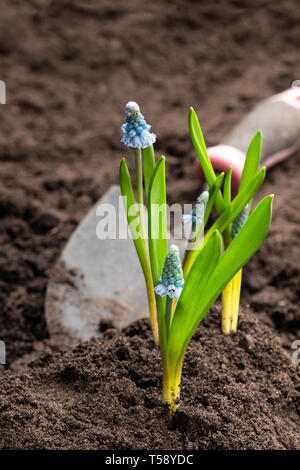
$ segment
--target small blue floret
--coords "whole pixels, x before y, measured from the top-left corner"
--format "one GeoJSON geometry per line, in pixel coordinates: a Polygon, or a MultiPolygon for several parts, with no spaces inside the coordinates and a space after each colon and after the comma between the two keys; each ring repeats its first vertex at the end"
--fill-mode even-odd
{"type": "Polygon", "coordinates": [[[129,101],[126,106],[126,123],[120,128],[123,130],[124,134],[121,140],[126,146],[136,148],[146,148],[152,145],[156,140],[156,134],[149,132],[152,126],[148,125],[140,111],[138,104],[132,101],[129,101]]]}
{"type": "Polygon", "coordinates": [[[178,247],[174,245],[171,245],[165,261],[162,275],[159,280],[159,284],[155,287],[155,291],[157,295],[163,297],[167,295],[172,299],[174,298],[178,302],[184,283],[183,273],[182,270],[178,247]]]}

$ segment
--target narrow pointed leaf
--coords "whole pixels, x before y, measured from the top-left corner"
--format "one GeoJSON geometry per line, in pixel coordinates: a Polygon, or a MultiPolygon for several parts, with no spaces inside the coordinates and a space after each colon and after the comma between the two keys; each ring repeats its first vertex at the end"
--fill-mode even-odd
{"type": "Polygon", "coordinates": [[[165,171],[165,158],[161,157],[155,169],[149,186],[148,215],[148,227],[149,249],[154,285],[156,285],[162,272],[168,249],[167,232],[166,194],[165,171]]]}
{"type": "Polygon", "coordinates": [[[201,298],[205,294],[206,286],[212,274],[215,269],[220,257],[222,248],[222,242],[219,232],[215,232],[204,246],[200,252],[192,267],[186,280],[176,308],[169,335],[168,344],[169,359],[174,365],[179,361],[181,352],[186,342],[192,325],[197,321],[199,313],[198,305],[201,298]]]}
{"type": "MultiPolygon", "coordinates": [[[[166,256],[168,251],[167,230],[166,201],[165,165],[165,158],[161,157],[154,171],[149,185],[148,200],[148,236],[150,259],[153,281],[155,287],[157,285],[162,272],[166,256]]],[[[160,347],[163,360],[166,360],[167,354],[167,336],[166,325],[164,316],[165,312],[165,300],[156,294],[157,316],[159,331],[160,347]]]]}
{"type": "Polygon", "coordinates": [[[199,310],[206,311],[209,309],[227,284],[233,277],[248,261],[258,249],[267,235],[271,221],[273,196],[271,195],[266,197],[259,203],[237,235],[225,251],[207,285],[205,295],[201,300],[199,306],[199,310]]]}
{"type": "MultiPolygon", "coordinates": [[[[189,117],[189,127],[191,139],[201,164],[204,175],[209,185],[212,186],[216,178],[216,176],[212,165],[207,153],[206,147],[200,125],[196,114],[193,108],[190,108],[189,117]]],[[[225,207],[221,191],[219,191],[216,200],[216,207],[218,214],[221,214],[225,208],[225,207]]]]}
{"type": "Polygon", "coordinates": [[[135,223],[137,235],[132,234],[133,241],[141,264],[145,273],[145,268],[148,263],[148,259],[147,248],[145,241],[139,236],[140,230],[139,218],[137,210],[129,172],[124,157],[121,162],[120,169],[120,185],[121,193],[123,197],[126,214],[129,228],[133,222],[135,223]]]}
{"type": "Polygon", "coordinates": [[[232,167],[230,167],[227,172],[225,179],[224,184],[223,196],[225,205],[227,207],[230,205],[231,201],[231,183],[232,167]]]}
{"type": "Polygon", "coordinates": [[[206,207],[204,221],[204,227],[205,227],[209,217],[215,204],[216,198],[218,194],[222,184],[224,177],[224,173],[221,173],[216,179],[212,186],[210,187],[209,192],[209,200],[206,207]]]}
{"type": "MultiPolygon", "coordinates": [[[[185,255],[183,259],[183,264],[184,276],[187,276],[194,261],[197,256],[198,256],[200,249],[200,245],[202,245],[203,235],[203,231],[206,225],[215,203],[217,195],[222,184],[224,176],[224,173],[221,173],[216,179],[212,186],[210,187],[209,192],[209,199],[205,211],[204,219],[204,223],[202,227],[196,231],[193,240],[193,247],[199,247],[198,249],[193,249],[186,251],[185,255]]],[[[230,209],[229,207],[228,210],[227,215],[229,215],[230,209]]]]}
{"type": "MultiPolygon", "coordinates": [[[[190,327],[189,332],[184,331],[185,340],[179,355],[176,352],[175,337],[170,337],[168,346],[170,357],[174,362],[177,361],[173,366],[175,368],[180,364],[188,344],[197,327],[215,301],[219,296],[224,288],[234,276],[248,261],[258,249],[265,238],[268,232],[271,220],[273,195],[263,199],[250,216],[245,224],[219,260],[204,289],[199,296],[196,288],[187,296],[180,297],[177,307],[180,315],[188,314],[191,305],[193,306],[194,322],[190,327]],[[197,302],[192,298],[195,294],[197,302]]],[[[190,273],[197,269],[196,261],[190,273]]],[[[211,237],[215,237],[215,232],[211,237]]]]}
{"type": "MultiPolygon", "coordinates": [[[[217,230],[222,234],[243,209],[246,205],[251,200],[258,190],[264,180],[266,171],[264,166],[251,180],[248,184],[235,198],[225,209],[205,235],[205,241],[217,230]]],[[[187,268],[185,265],[185,273],[189,271],[189,270],[199,253],[202,248],[202,239],[197,248],[190,253],[188,261],[187,268]]]]}
{"type": "Polygon", "coordinates": [[[154,149],[153,145],[143,149],[142,152],[143,157],[144,179],[145,187],[146,199],[148,202],[148,192],[151,179],[153,172],[155,168],[155,158],[154,149]]]}
{"type": "Polygon", "coordinates": [[[262,136],[261,131],[258,131],[252,140],[248,149],[246,158],[243,170],[239,187],[239,192],[246,187],[246,186],[256,173],[258,169],[260,160],[262,136]]]}
{"type": "Polygon", "coordinates": [[[265,177],[266,169],[263,167],[250,181],[244,189],[238,193],[238,194],[232,202],[216,221],[207,233],[205,237],[209,237],[217,229],[221,234],[231,222],[236,218],[246,205],[253,197],[256,193],[261,185],[265,177]]]}
{"type": "Polygon", "coordinates": [[[191,106],[189,116],[189,122],[190,130],[192,130],[193,139],[194,138],[195,138],[197,142],[197,146],[199,146],[199,149],[203,157],[207,162],[207,166],[210,170],[210,175],[211,183],[208,181],[209,184],[212,184],[214,179],[216,178],[213,168],[208,156],[205,142],[201,128],[196,114],[193,108],[191,106]]]}

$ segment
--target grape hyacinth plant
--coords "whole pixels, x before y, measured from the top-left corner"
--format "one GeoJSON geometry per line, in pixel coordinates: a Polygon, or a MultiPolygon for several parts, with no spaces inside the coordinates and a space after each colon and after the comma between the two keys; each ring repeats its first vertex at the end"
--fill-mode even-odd
{"type": "Polygon", "coordinates": [[[141,112],[137,103],[132,101],[127,103],[126,108],[126,122],[121,128],[124,134],[121,140],[125,145],[134,148],[136,169],[136,183],[138,208],[135,212],[135,201],[130,178],[129,171],[123,158],[120,169],[120,186],[123,197],[128,197],[125,206],[129,225],[138,219],[140,232],[140,237],[133,237],[134,242],[137,254],[144,274],[148,299],[150,320],[155,342],[159,343],[156,313],[156,306],[153,281],[151,271],[145,234],[143,184],[142,153],[144,158],[145,180],[145,184],[146,194],[150,179],[148,177],[153,171],[155,166],[153,144],[156,139],[156,135],[149,132],[151,127],[146,122],[141,112]],[[129,208],[133,209],[133,213],[131,216],[129,208]]]}
{"type": "Polygon", "coordinates": [[[126,146],[134,147],[136,167],[136,186],[137,200],[135,198],[130,176],[124,157],[120,166],[120,185],[128,221],[136,251],[143,270],[148,297],[150,320],[155,342],[159,344],[162,362],[163,378],[163,401],[168,404],[171,416],[175,411],[179,401],[182,366],[185,353],[192,336],[207,312],[223,291],[222,329],[225,334],[236,330],[238,315],[239,296],[241,284],[241,269],[255,253],[267,235],[271,220],[273,195],[265,197],[250,214],[251,201],[265,178],[265,168],[258,170],[260,154],[261,134],[257,134],[251,142],[245,163],[238,194],[232,200],[231,193],[231,168],[227,173],[216,176],[208,156],[200,126],[194,110],[190,108],[189,119],[190,135],[200,161],[208,186],[198,197],[191,213],[183,215],[183,224],[191,223],[191,235],[181,263],[178,247],[172,244],[168,250],[165,166],[165,159],[163,155],[156,163],[153,145],[156,137],[150,130],[136,103],[130,101],[126,107],[126,123],[122,128],[124,134],[122,140],[126,146]],[[144,191],[148,215],[148,232],[146,237],[143,209],[144,191]],[[209,229],[204,230],[214,207],[218,216],[209,229]]]}

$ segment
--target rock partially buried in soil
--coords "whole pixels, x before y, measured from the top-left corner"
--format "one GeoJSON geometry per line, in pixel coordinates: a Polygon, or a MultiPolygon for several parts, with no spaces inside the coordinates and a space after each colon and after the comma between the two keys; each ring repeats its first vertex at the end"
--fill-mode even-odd
{"type": "Polygon", "coordinates": [[[127,326],[130,322],[148,315],[148,307],[144,277],[135,250],[133,242],[127,235],[127,221],[119,187],[114,184],[92,208],[72,235],[50,277],[46,295],[46,318],[50,336],[65,344],[75,344],[93,337],[100,337],[106,329],[108,325],[120,328],[127,326]],[[116,231],[123,239],[116,237],[102,240],[97,237],[97,224],[107,215],[108,203],[110,208],[114,208],[116,213],[116,231]],[[103,209],[100,215],[100,205],[103,209]]]}
{"type": "MultiPolygon", "coordinates": [[[[60,259],[53,271],[48,285],[46,297],[46,318],[51,338],[56,337],[63,342],[75,344],[82,340],[87,340],[92,336],[97,337],[101,336],[100,320],[107,322],[119,328],[123,327],[132,321],[147,315],[147,300],[144,279],[135,251],[132,239],[111,239],[99,240],[96,231],[98,222],[104,218],[99,216],[97,210],[102,205],[109,204],[116,209],[117,223],[125,237],[127,230],[127,225],[125,213],[119,187],[114,185],[107,192],[92,208],[74,232],[64,249],[60,259]]],[[[108,214],[102,211],[102,216],[108,214]]]]}

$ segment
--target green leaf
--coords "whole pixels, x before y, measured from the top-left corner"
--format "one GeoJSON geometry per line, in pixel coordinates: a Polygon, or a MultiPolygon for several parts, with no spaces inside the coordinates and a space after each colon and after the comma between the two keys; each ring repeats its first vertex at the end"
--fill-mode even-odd
{"type": "MultiPolygon", "coordinates": [[[[200,266],[202,250],[201,251],[190,272],[179,300],[172,325],[168,345],[170,359],[175,370],[181,362],[187,346],[191,338],[199,324],[215,301],[219,296],[224,288],[234,276],[248,261],[258,249],[265,238],[268,232],[271,220],[273,195],[263,199],[250,216],[240,231],[219,260],[204,287],[202,288],[200,277],[204,266],[200,266]],[[189,332],[187,326],[183,325],[184,341],[180,339],[180,334],[179,327],[185,314],[189,316],[189,332]],[[176,325],[175,320],[178,315],[176,330],[172,333],[173,326],[176,325]],[[180,352],[176,352],[176,343],[180,352]],[[195,276],[199,276],[198,282],[195,276]],[[189,282],[193,283],[189,288],[189,282]],[[183,295],[185,290],[188,294],[183,295]]],[[[216,236],[221,237],[214,232],[211,237],[213,246],[216,236]]],[[[204,255],[213,255],[211,249],[204,255]]],[[[219,249],[216,249],[218,255],[219,249]]],[[[202,248],[207,246],[209,242],[202,248]]]]}
{"type": "Polygon", "coordinates": [[[249,182],[257,172],[259,166],[261,151],[261,147],[262,135],[259,130],[252,140],[248,149],[244,166],[239,187],[239,192],[246,187],[249,182]]]}
{"type": "Polygon", "coordinates": [[[252,213],[240,231],[225,251],[218,264],[206,287],[205,295],[200,299],[199,308],[202,312],[201,317],[213,304],[224,288],[233,277],[248,261],[258,249],[267,235],[271,221],[272,211],[272,204],[274,196],[271,195],[264,198],[258,205],[252,213]]]}
{"type": "Polygon", "coordinates": [[[218,194],[222,184],[224,176],[224,173],[221,173],[216,179],[212,186],[210,187],[209,192],[209,200],[206,207],[204,221],[204,227],[205,227],[209,217],[215,204],[216,198],[218,194]]]}
{"type": "Polygon", "coordinates": [[[238,194],[227,208],[221,215],[206,234],[206,237],[209,237],[216,229],[221,233],[225,230],[232,221],[236,218],[246,205],[253,197],[256,193],[261,185],[265,177],[266,169],[263,167],[238,194]]]}
{"type": "Polygon", "coordinates": [[[230,205],[231,201],[231,183],[232,167],[230,167],[227,172],[224,183],[224,187],[223,194],[224,199],[225,207],[227,207],[230,205]]]}
{"type": "Polygon", "coordinates": [[[203,227],[202,225],[197,227],[192,242],[193,244],[191,250],[188,246],[184,254],[183,261],[182,263],[183,265],[184,277],[188,274],[194,260],[197,256],[200,250],[195,248],[199,247],[201,245],[203,238],[203,232],[211,213],[215,203],[217,195],[222,184],[224,176],[224,173],[221,173],[216,179],[212,186],[209,189],[209,199],[205,209],[204,222],[203,227]]]}
{"type": "Polygon", "coordinates": [[[189,126],[191,133],[192,140],[194,140],[199,148],[199,151],[202,157],[206,162],[206,167],[209,171],[209,175],[210,181],[207,180],[208,184],[213,184],[213,182],[216,177],[211,163],[208,156],[205,142],[201,128],[196,114],[193,108],[191,106],[189,114],[189,126]]]}
{"type": "Polygon", "coordinates": [[[134,222],[136,230],[136,234],[132,233],[132,238],[141,264],[145,275],[146,275],[148,262],[147,246],[145,242],[140,235],[140,226],[139,219],[137,211],[136,204],[132,187],[130,175],[124,157],[121,162],[120,169],[120,186],[121,192],[123,199],[128,223],[129,227],[132,227],[134,222]]]}
{"type": "MultiPolygon", "coordinates": [[[[161,275],[168,250],[167,229],[166,194],[165,169],[165,158],[162,156],[158,162],[154,171],[149,185],[148,200],[148,238],[151,268],[154,286],[158,284],[161,275]]],[[[167,350],[167,335],[165,319],[165,300],[156,294],[157,315],[159,331],[160,347],[163,360],[166,360],[167,350]]]]}
{"type": "MultiPolygon", "coordinates": [[[[206,234],[204,240],[205,241],[217,230],[221,233],[223,233],[242,210],[246,205],[253,197],[261,185],[265,177],[265,168],[263,167],[251,180],[248,185],[244,188],[226,208],[211,227],[206,234]]],[[[202,247],[202,242],[200,242],[197,249],[190,252],[188,262],[188,269],[193,263],[196,258],[202,247]]]]}
{"type": "Polygon", "coordinates": [[[217,232],[215,232],[203,247],[193,265],[186,280],[175,311],[169,335],[168,345],[169,358],[174,367],[180,359],[181,352],[185,345],[190,332],[191,327],[197,320],[199,313],[199,300],[205,294],[206,286],[219,260],[221,254],[222,246],[221,235],[217,232]]]}
{"type": "Polygon", "coordinates": [[[153,172],[155,168],[155,158],[154,149],[153,145],[150,146],[142,150],[143,158],[144,178],[145,186],[146,200],[148,200],[148,192],[151,179],[153,172]]]}
{"type": "MultiPolygon", "coordinates": [[[[203,171],[205,177],[209,185],[212,186],[216,179],[216,176],[212,165],[207,153],[205,142],[203,136],[199,122],[196,114],[193,108],[190,108],[189,117],[189,127],[191,139],[201,164],[203,171]]],[[[225,210],[225,206],[221,192],[217,193],[216,204],[216,209],[219,215],[225,210]]]]}
{"type": "Polygon", "coordinates": [[[166,256],[168,251],[167,230],[166,192],[165,171],[165,157],[161,157],[153,173],[149,187],[148,210],[148,234],[150,258],[154,284],[155,286],[157,284],[162,272],[166,256]]]}

